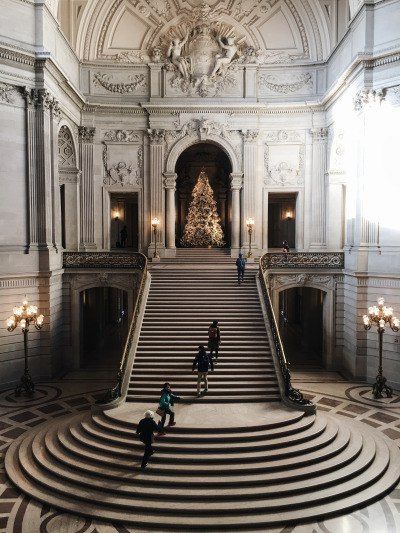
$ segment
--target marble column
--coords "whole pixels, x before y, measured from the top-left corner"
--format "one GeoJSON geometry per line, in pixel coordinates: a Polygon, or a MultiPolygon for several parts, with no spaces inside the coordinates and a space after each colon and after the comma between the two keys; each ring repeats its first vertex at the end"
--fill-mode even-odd
{"type": "Polygon", "coordinates": [[[53,151],[52,146],[52,108],[54,101],[46,89],[32,89],[24,92],[27,109],[27,134],[28,156],[28,179],[29,201],[29,250],[49,250],[53,244],[53,185],[52,162],[53,151]]]}
{"type": "Polygon", "coordinates": [[[164,185],[166,192],[166,255],[171,256],[175,255],[176,249],[175,241],[176,239],[176,204],[175,199],[176,183],[177,173],[164,173],[164,185]]]}
{"type": "Polygon", "coordinates": [[[251,217],[255,219],[255,225],[253,229],[252,244],[253,254],[256,249],[257,251],[260,232],[260,228],[262,223],[261,216],[260,200],[262,206],[262,198],[257,198],[258,190],[258,144],[259,130],[247,130],[242,132],[244,144],[243,157],[243,168],[244,172],[243,181],[243,217],[241,230],[242,232],[242,247],[247,249],[249,245],[249,236],[245,222],[247,218],[251,217]]]}
{"type": "Polygon", "coordinates": [[[232,257],[236,256],[240,248],[240,232],[241,222],[240,224],[241,217],[240,194],[243,182],[242,173],[233,173],[230,175],[231,181],[231,253],[232,257]]]}
{"type": "Polygon", "coordinates": [[[327,137],[327,128],[318,128],[310,131],[312,138],[312,164],[311,187],[311,226],[310,231],[311,235],[310,250],[324,250],[326,247],[326,194],[325,183],[326,161],[327,137]]]}
{"type": "Polygon", "coordinates": [[[60,181],[58,161],[58,128],[61,117],[61,110],[57,100],[53,99],[51,107],[51,142],[52,180],[52,211],[53,245],[56,250],[62,250],[61,208],[60,187],[60,181]]]}
{"type": "MultiPolygon", "coordinates": [[[[158,230],[157,245],[159,254],[163,256],[165,252],[164,237],[165,233],[164,214],[164,201],[163,180],[164,158],[164,152],[165,130],[149,129],[148,132],[150,144],[150,156],[149,160],[150,174],[150,219],[146,222],[150,225],[153,218],[157,217],[160,221],[160,225],[158,230]]],[[[152,232],[151,237],[151,241],[148,252],[150,258],[154,251],[154,235],[152,232]]]]}
{"type": "Polygon", "coordinates": [[[93,145],[95,128],[91,127],[81,126],[79,129],[79,154],[81,174],[80,187],[80,250],[96,250],[96,245],[94,239],[94,225],[95,221],[94,204],[94,180],[93,157],[93,145]]]}

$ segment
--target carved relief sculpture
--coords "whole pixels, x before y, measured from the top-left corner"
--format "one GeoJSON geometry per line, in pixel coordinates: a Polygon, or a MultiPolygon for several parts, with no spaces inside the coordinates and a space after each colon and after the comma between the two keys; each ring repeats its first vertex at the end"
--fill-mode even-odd
{"type": "Polygon", "coordinates": [[[265,87],[271,91],[283,94],[293,93],[305,88],[309,91],[312,89],[313,85],[312,75],[309,73],[306,73],[297,75],[292,78],[293,81],[290,80],[282,82],[277,76],[273,75],[261,75],[259,80],[260,85],[265,87]]]}
{"type": "Polygon", "coordinates": [[[146,78],[144,74],[132,75],[129,76],[130,82],[128,83],[116,83],[111,81],[111,76],[108,74],[95,73],[93,77],[93,82],[94,84],[102,87],[108,91],[114,93],[125,94],[129,93],[134,92],[138,89],[143,89],[147,87],[147,82],[146,78]]]}

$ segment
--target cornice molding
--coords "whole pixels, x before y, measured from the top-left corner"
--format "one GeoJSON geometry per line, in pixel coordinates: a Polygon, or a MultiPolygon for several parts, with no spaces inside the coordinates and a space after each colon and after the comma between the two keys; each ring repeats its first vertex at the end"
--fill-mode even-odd
{"type": "Polygon", "coordinates": [[[27,52],[22,52],[14,50],[0,46],[0,60],[12,61],[12,62],[32,67],[35,67],[36,63],[36,60],[34,55],[27,52]]]}

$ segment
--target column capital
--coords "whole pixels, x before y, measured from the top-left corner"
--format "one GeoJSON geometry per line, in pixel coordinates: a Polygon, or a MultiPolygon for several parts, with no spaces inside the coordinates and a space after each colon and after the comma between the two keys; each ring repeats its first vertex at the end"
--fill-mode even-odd
{"type": "Polygon", "coordinates": [[[245,130],[241,130],[241,133],[243,137],[245,143],[255,143],[259,137],[259,133],[260,133],[258,129],[249,129],[245,130]]]}
{"type": "Polygon", "coordinates": [[[164,179],[164,187],[167,189],[171,189],[176,190],[176,184],[177,174],[173,172],[165,172],[163,173],[164,179]]]}
{"type": "Polygon", "coordinates": [[[310,133],[313,141],[316,142],[323,142],[327,140],[328,134],[328,128],[322,127],[320,128],[316,128],[310,129],[310,133]]]}
{"type": "Polygon", "coordinates": [[[243,184],[243,174],[241,173],[231,173],[230,175],[231,189],[234,190],[239,190],[242,188],[243,184]]]}
{"type": "Polygon", "coordinates": [[[151,145],[152,144],[163,144],[165,140],[165,130],[163,129],[147,129],[151,145]]]}
{"type": "Polygon", "coordinates": [[[85,143],[92,144],[94,139],[95,129],[94,127],[80,126],[78,128],[79,142],[81,143],[85,143]]]}
{"type": "Polygon", "coordinates": [[[376,90],[368,88],[363,89],[358,91],[353,99],[353,105],[355,111],[362,111],[365,107],[369,106],[378,105],[381,103],[385,96],[385,90],[380,89],[376,90]]]}

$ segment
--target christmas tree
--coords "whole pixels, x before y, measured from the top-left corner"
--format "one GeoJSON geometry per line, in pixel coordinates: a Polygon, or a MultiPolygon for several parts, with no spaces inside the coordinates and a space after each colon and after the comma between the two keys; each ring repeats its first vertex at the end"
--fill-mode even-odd
{"type": "Polygon", "coordinates": [[[188,217],[181,243],[183,246],[194,247],[224,246],[223,233],[220,224],[220,219],[217,212],[216,203],[213,196],[213,191],[210,185],[207,174],[202,170],[199,175],[197,182],[192,192],[192,200],[189,208],[188,217]]]}

